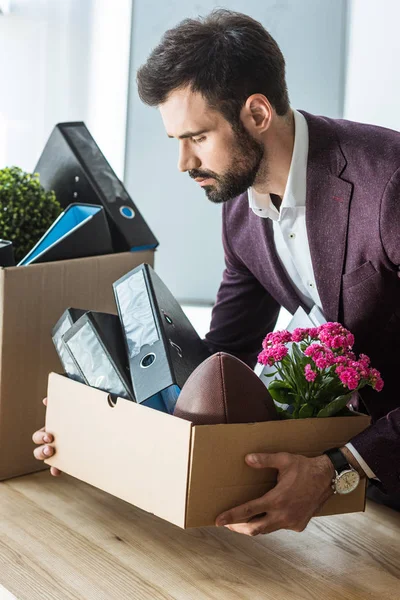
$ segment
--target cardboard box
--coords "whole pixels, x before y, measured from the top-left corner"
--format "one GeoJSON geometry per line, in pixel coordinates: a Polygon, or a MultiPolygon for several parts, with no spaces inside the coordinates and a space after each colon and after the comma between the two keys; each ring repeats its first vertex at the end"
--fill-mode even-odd
{"type": "MultiPolygon", "coordinates": [[[[244,455],[250,452],[270,452],[285,451],[313,456],[331,447],[340,446],[369,425],[370,419],[364,415],[345,417],[254,423],[193,426],[190,422],[123,399],[117,399],[115,406],[108,394],[76,382],[52,372],[49,377],[46,429],[54,434],[56,453],[46,463],[183,528],[214,525],[216,516],[225,510],[262,495],[275,484],[275,470],[255,470],[245,464],[244,455]]],[[[355,491],[347,496],[333,495],[322,508],[321,515],[360,511],[365,508],[365,480],[355,491]]]]}
{"type": "Polygon", "coordinates": [[[142,262],[153,263],[155,251],[139,251],[17,267],[0,268],[0,480],[44,469],[45,465],[33,457],[32,433],[44,425],[45,409],[41,401],[46,394],[48,373],[53,370],[60,370],[60,363],[51,338],[51,329],[67,307],[74,307],[116,313],[112,283],[142,262]]]}

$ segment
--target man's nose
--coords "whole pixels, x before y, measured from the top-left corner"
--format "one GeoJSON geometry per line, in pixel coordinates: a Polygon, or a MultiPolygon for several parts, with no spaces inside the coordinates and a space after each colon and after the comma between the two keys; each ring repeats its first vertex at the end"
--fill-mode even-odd
{"type": "Polygon", "coordinates": [[[199,158],[194,154],[189,151],[185,148],[181,147],[180,150],[178,162],[178,167],[179,171],[184,172],[200,168],[201,162],[199,158]]]}

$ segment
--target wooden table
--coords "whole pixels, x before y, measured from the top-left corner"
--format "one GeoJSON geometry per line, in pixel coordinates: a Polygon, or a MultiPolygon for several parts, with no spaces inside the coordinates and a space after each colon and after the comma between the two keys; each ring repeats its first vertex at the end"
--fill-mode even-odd
{"type": "Polygon", "coordinates": [[[307,600],[400,600],[400,514],[373,503],[368,504],[366,513],[313,519],[304,533],[285,531],[252,538],[233,533],[224,528],[210,528],[182,530],[109,495],[65,475],[58,479],[51,477],[47,471],[0,483],[0,600],[39,600],[204,600],[307,600]]]}

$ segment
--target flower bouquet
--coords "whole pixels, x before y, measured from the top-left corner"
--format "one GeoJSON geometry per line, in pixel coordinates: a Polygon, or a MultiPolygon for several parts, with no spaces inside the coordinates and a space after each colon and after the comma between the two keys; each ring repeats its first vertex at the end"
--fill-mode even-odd
{"type": "Polygon", "coordinates": [[[286,330],[269,333],[263,341],[263,349],[258,357],[258,362],[276,369],[266,377],[276,377],[267,387],[274,401],[281,418],[295,419],[300,418],[340,416],[348,414],[347,404],[353,394],[368,384],[379,393],[383,387],[383,381],[378,370],[370,367],[370,359],[365,354],[360,354],[358,360],[352,349],[354,342],[354,335],[339,323],[329,322],[318,327],[310,328],[296,328],[292,333],[286,330]]]}

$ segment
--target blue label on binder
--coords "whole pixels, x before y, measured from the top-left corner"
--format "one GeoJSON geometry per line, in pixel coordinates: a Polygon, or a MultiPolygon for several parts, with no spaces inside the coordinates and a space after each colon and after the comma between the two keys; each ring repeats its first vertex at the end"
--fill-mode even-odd
{"type": "Polygon", "coordinates": [[[132,219],[135,217],[135,213],[133,209],[131,207],[127,206],[123,206],[119,209],[120,211],[120,212],[125,218],[132,219]]]}

